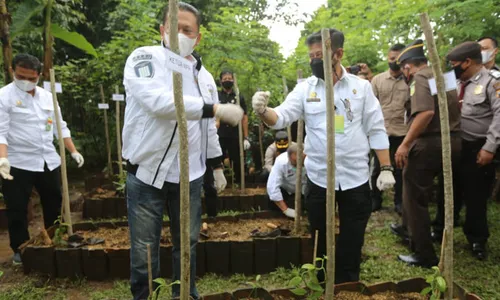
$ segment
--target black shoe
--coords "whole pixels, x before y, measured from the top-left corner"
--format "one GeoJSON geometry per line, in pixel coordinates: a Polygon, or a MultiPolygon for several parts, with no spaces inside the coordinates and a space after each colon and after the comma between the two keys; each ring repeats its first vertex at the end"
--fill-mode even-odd
{"type": "Polygon", "coordinates": [[[400,216],[402,216],[402,205],[400,204],[395,204],[394,211],[400,216]]]}
{"type": "Polygon", "coordinates": [[[402,239],[403,244],[407,245],[411,242],[410,241],[409,235],[406,229],[402,225],[394,223],[391,223],[390,228],[391,232],[396,235],[402,239]]]}
{"type": "Polygon", "coordinates": [[[480,243],[473,243],[472,246],[472,252],[475,257],[479,260],[485,260],[487,257],[487,251],[485,245],[480,243]]]}
{"type": "Polygon", "coordinates": [[[436,259],[429,260],[425,260],[420,258],[415,254],[411,254],[409,255],[398,255],[398,259],[403,262],[411,266],[417,266],[425,268],[431,268],[438,265],[439,261],[436,259]]]}
{"type": "Polygon", "coordinates": [[[433,241],[434,242],[438,243],[442,243],[443,236],[442,232],[435,231],[431,231],[431,237],[433,241]]]}

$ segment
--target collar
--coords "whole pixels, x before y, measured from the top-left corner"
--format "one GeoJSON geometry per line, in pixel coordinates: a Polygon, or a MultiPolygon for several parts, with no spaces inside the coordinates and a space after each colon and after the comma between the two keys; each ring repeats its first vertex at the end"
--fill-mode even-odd
{"type": "Polygon", "coordinates": [[[487,74],[488,72],[488,70],[484,67],[482,67],[478,72],[471,77],[471,78],[464,82],[462,83],[475,82],[473,83],[478,83],[481,78],[484,74],[483,73],[487,74]]]}
{"type": "Polygon", "coordinates": [[[403,78],[403,73],[402,73],[397,77],[392,76],[390,70],[390,69],[386,71],[386,74],[385,79],[389,79],[400,80],[403,78]]]}

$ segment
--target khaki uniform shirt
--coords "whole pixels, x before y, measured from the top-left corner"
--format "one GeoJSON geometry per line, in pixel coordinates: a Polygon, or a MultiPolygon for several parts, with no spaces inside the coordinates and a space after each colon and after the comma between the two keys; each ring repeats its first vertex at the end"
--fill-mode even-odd
{"type": "Polygon", "coordinates": [[[393,77],[388,69],[386,72],[376,75],[371,82],[374,93],[380,102],[383,112],[386,130],[389,136],[406,136],[408,129],[407,124],[405,124],[405,103],[409,97],[409,88],[402,75],[398,78],[393,77]]]}
{"type": "Polygon", "coordinates": [[[483,149],[492,153],[496,152],[500,143],[500,72],[495,70],[489,71],[484,67],[468,81],[460,84],[459,89],[466,83],[462,109],[462,122],[461,126],[462,132],[462,136],[465,140],[472,141],[486,138],[486,142],[483,149]]]}

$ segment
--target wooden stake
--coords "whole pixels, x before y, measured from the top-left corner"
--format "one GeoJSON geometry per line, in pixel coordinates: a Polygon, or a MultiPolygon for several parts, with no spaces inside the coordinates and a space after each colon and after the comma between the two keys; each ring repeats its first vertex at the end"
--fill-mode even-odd
{"type": "MultiPolygon", "coordinates": [[[[120,116],[121,112],[120,105],[120,101],[116,101],[116,137],[117,151],[118,163],[119,177],[120,179],[123,175],[123,166],[122,155],[121,134],[121,123],[120,116]]],[[[119,95],[119,88],[117,84],[115,87],[115,93],[119,95]]]]}
{"type": "Polygon", "coordinates": [[[264,152],[263,139],[263,135],[264,127],[263,122],[260,121],[259,126],[259,141],[260,153],[262,169],[264,168],[265,162],[264,152]]]}
{"type": "Polygon", "coordinates": [[[429,56],[437,86],[441,131],[443,171],[445,206],[445,223],[446,241],[443,243],[445,247],[443,252],[444,256],[444,269],[443,276],[447,283],[447,289],[445,292],[445,299],[451,300],[453,295],[453,223],[454,219],[453,186],[451,158],[450,129],[449,125],[448,106],[444,79],[436,46],[434,39],[433,32],[427,13],[422,13],[420,16],[422,28],[425,34],[429,56]]]}
{"type": "MultiPolygon", "coordinates": [[[[303,158],[303,141],[304,123],[303,119],[299,119],[297,126],[297,159],[296,176],[295,199],[295,209],[296,213],[294,225],[295,231],[298,234],[300,230],[300,224],[302,208],[302,187],[303,183],[302,180],[303,158]]],[[[302,70],[297,70],[297,78],[300,79],[302,78],[302,70]]]]}
{"type": "Polygon", "coordinates": [[[50,74],[51,88],[54,110],[55,117],[55,121],[57,128],[59,149],[59,153],[61,158],[61,172],[62,184],[63,188],[62,195],[63,200],[62,207],[62,215],[63,223],[68,224],[67,229],[70,236],[73,235],[70,206],[69,197],[69,192],[67,176],[66,160],[64,140],[62,135],[62,131],[60,119],[62,119],[59,109],[55,84],[55,73],[53,69],[50,69],[49,74],[50,74]]]}
{"type": "MultiPolygon", "coordinates": [[[[174,72],[173,76],[174,98],[176,110],[176,115],[179,131],[180,152],[178,150],[180,162],[180,246],[181,258],[180,291],[180,299],[184,300],[189,299],[190,291],[190,202],[189,179],[189,164],[188,141],[188,136],[187,123],[184,105],[182,87],[183,82],[181,73],[174,72]]],[[[178,27],[178,0],[170,0],[168,17],[169,23],[169,46],[172,51],[179,54],[178,27]]]]}
{"type": "Polygon", "coordinates": [[[318,232],[320,231],[316,230],[315,233],[314,245],[313,252],[314,250],[313,255],[313,260],[312,264],[315,265],[316,261],[317,252],[318,240],[318,232]]]}
{"type": "Polygon", "coordinates": [[[147,256],[148,272],[149,294],[152,299],[153,291],[153,282],[152,275],[151,256],[151,249],[150,244],[147,244],[147,256]]]}
{"type": "Polygon", "coordinates": [[[11,66],[12,58],[13,60],[12,53],[12,46],[9,31],[9,15],[7,9],[5,0],[0,0],[0,38],[2,42],[2,48],[4,67],[4,76],[5,86],[13,80],[13,76],[11,66]]]}
{"type": "MultiPolygon", "coordinates": [[[[245,190],[245,167],[244,160],[245,162],[243,143],[243,138],[242,121],[240,121],[238,125],[239,146],[240,158],[240,190],[243,191],[245,190]]],[[[237,82],[237,78],[236,73],[233,74],[234,82],[234,89],[236,96],[237,105],[240,106],[240,94],[237,82]]]]}
{"type": "Polygon", "coordinates": [[[321,32],[322,34],[323,54],[326,91],[327,119],[327,179],[326,212],[327,222],[326,227],[327,257],[327,266],[326,271],[327,275],[326,282],[326,292],[325,299],[330,300],[334,300],[335,265],[335,180],[335,126],[334,93],[332,59],[331,37],[330,39],[329,29],[323,28],[321,32]]]}
{"type": "MultiPolygon", "coordinates": [[[[103,115],[104,113],[105,133],[106,142],[107,156],[107,162],[108,174],[110,178],[113,176],[113,172],[111,156],[111,150],[110,143],[109,130],[108,125],[107,110],[104,110],[103,115]]],[[[106,103],[105,97],[104,94],[104,90],[102,84],[100,85],[100,89],[101,99],[102,103],[106,103]]]]}
{"type": "MultiPolygon", "coordinates": [[[[288,94],[287,80],[286,80],[285,76],[282,76],[283,86],[283,95],[284,93],[283,101],[285,100],[288,94]]],[[[292,140],[291,130],[291,126],[288,126],[287,128],[287,132],[289,145],[291,144],[292,140]]]]}

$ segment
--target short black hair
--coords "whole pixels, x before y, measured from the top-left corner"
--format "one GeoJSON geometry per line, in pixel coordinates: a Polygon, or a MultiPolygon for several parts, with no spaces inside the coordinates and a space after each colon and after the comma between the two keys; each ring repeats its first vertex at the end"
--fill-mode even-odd
{"type": "Polygon", "coordinates": [[[495,48],[499,47],[498,46],[498,42],[494,37],[490,36],[484,36],[480,38],[476,41],[479,42],[483,40],[488,39],[492,40],[493,43],[495,48]]]}
{"type": "MultiPolygon", "coordinates": [[[[179,11],[187,11],[192,13],[196,18],[198,29],[200,28],[202,20],[201,14],[198,9],[197,9],[193,6],[190,4],[183,2],[179,2],[178,5],[179,11]]],[[[169,6],[168,4],[164,6],[163,11],[163,15],[162,19],[164,24],[166,23],[168,16],[169,6]]]]}
{"type": "Polygon", "coordinates": [[[222,77],[227,74],[230,74],[233,78],[234,80],[234,72],[230,70],[223,70],[220,74],[219,78],[220,78],[221,81],[222,79],[222,77]]]}
{"type": "Polygon", "coordinates": [[[39,75],[41,72],[42,66],[40,61],[34,56],[29,54],[23,53],[21,54],[17,54],[14,58],[12,62],[12,67],[15,72],[15,70],[17,66],[24,68],[36,71],[39,75]]]}
{"type": "MultiPolygon", "coordinates": [[[[344,35],[341,31],[334,29],[329,29],[329,32],[332,43],[332,51],[335,51],[340,48],[343,48],[344,44],[344,35]]],[[[314,44],[321,43],[322,41],[321,31],[319,31],[315,33],[308,36],[306,40],[306,45],[310,46],[314,44]]]]}
{"type": "Polygon", "coordinates": [[[406,46],[402,44],[398,43],[390,47],[389,51],[392,51],[401,52],[406,46]]]}

